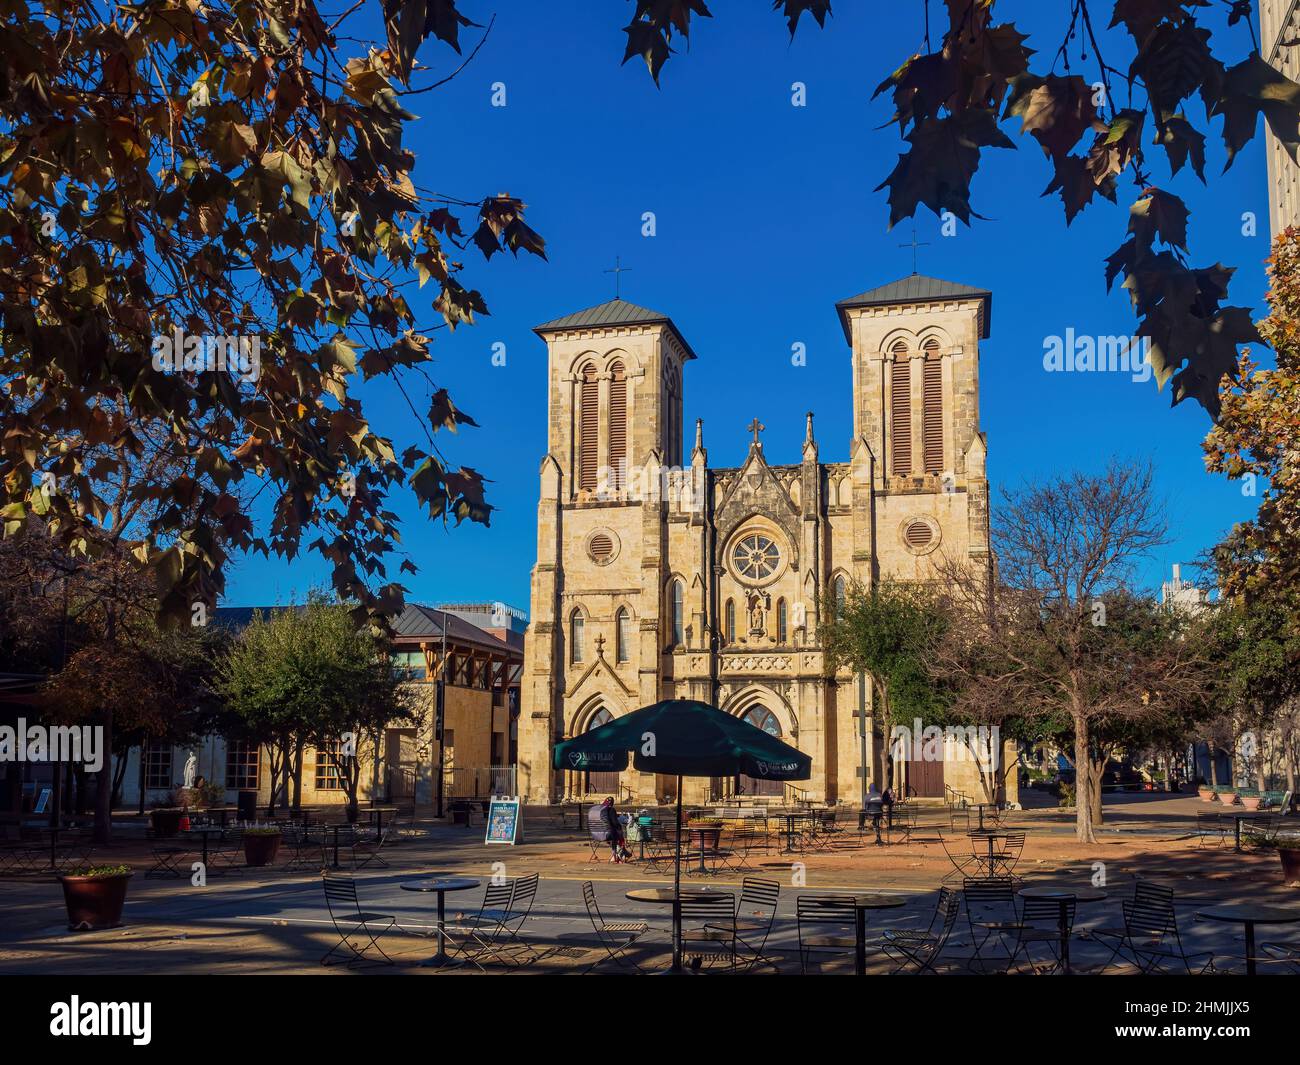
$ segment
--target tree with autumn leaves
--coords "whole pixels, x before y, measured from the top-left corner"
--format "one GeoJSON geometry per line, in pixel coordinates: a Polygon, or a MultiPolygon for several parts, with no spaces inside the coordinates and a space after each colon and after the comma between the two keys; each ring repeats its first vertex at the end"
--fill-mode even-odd
{"type": "Polygon", "coordinates": [[[464,254],[545,253],[518,200],[494,195],[471,201],[437,189],[404,142],[413,95],[431,89],[436,74],[416,62],[416,50],[430,35],[456,53],[468,20],[451,0],[383,1],[388,42],[351,42],[359,3],[328,19],[313,0],[152,0],[120,5],[58,0],[0,0],[0,440],[0,516],[6,537],[26,537],[37,526],[71,557],[102,553],[107,490],[158,446],[171,457],[175,475],[144,490],[160,504],[127,552],[153,583],[163,618],[188,621],[197,605],[215,606],[230,556],[251,550],[291,560],[308,547],[332,562],[334,590],[363,614],[390,614],[403,591],[388,569],[399,534],[389,495],[411,490],[435,519],[489,521],[481,474],[442,456],[435,434],[475,423],[428,374],[434,333],[471,323],[489,309],[466,273],[464,254]],[[388,428],[372,426],[357,392],[360,381],[392,380],[414,409],[420,387],[425,392],[415,442],[402,449],[388,428]],[[230,338],[257,338],[261,372],[239,374],[212,367],[212,350],[230,338]],[[155,340],[176,337],[187,345],[183,364],[157,364],[155,340]],[[265,528],[255,528],[248,506],[258,497],[270,510],[265,528]]]}

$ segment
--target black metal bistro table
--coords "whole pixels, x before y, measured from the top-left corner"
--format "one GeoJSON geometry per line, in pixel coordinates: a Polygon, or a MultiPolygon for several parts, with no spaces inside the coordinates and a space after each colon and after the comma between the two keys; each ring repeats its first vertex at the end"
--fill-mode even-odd
{"type": "Polygon", "coordinates": [[[1212,906],[1197,911],[1197,918],[1228,923],[1241,923],[1245,928],[1246,975],[1256,975],[1256,956],[1254,926],[1258,924],[1283,924],[1300,922],[1300,908],[1246,904],[1224,904],[1212,906]]]}
{"type": "Polygon", "coordinates": [[[793,813],[787,812],[779,815],[785,822],[785,828],[786,846],[778,852],[788,854],[797,852],[794,841],[796,830],[796,822],[808,815],[798,812],[793,813]]]}
{"type": "Polygon", "coordinates": [[[466,877],[433,877],[399,884],[402,890],[424,893],[435,893],[437,897],[437,929],[438,949],[432,956],[421,963],[422,967],[441,967],[451,960],[445,949],[445,893],[453,891],[469,890],[480,886],[481,881],[466,877]]]}
{"type": "Polygon", "coordinates": [[[855,975],[866,975],[866,914],[868,910],[898,908],[906,905],[906,900],[903,896],[884,894],[860,894],[854,896],[855,912],[855,975]]]}
{"type": "Polygon", "coordinates": [[[1269,814],[1256,811],[1239,811],[1218,812],[1219,817],[1234,819],[1234,851],[1242,854],[1241,837],[1241,830],[1242,822],[1246,820],[1254,820],[1262,817],[1267,818],[1269,814]]]}
{"type": "Polygon", "coordinates": [[[342,829],[353,829],[354,825],[349,822],[336,822],[332,824],[328,824],[322,827],[333,832],[333,855],[332,868],[336,869],[340,868],[339,857],[339,834],[342,829]]]}
{"type": "Polygon", "coordinates": [[[398,807],[394,805],[374,805],[359,807],[359,813],[365,816],[368,820],[373,819],[376,823],[376,836],[383,836],[383,820],[385,813],[397,813],[398,807]]]}
{"type": "MultiPolygon", "coordinates": [[[[657,888],[637,889],[626,892],[625,896],[629,901],[673,905],[675,896],[673,887],[659,887],[657,888]]],[[[683,899],[722,896],[734,899],[734,893],[711,887],[690,887],[681,889],[679,897],[683,899]]],[[[672,974],[674,970],[663,970],[663,974],[672,974]]]]}
{"type": "Polygon", "coordinates": [[[977,831],[985,831],[984,816],[985,809],[996,809],[995,804],[987,803],[975,803],[970,806],[978,811],[978,826],[977,831]]]}
{"type": "Polygon", "coordinates": [[[1022,898],[1054,900],[1058,903],[1058,923],[1061,964],[1060,973],[1067,975],[1071,974],[1069,947],[1069,939],[1070,929],[1067,922],[1067,912],[1068,902],[1072,899],[1077,903],[1085,903],[1105,900],[1107,893],[1093,889],[1064,890],[1050,887],[1025,887],[1019,893],[1022,898]]]}
{"type": "Polygon", "coordinates": [[[996,829],[972,829],[966,834],[971,840],[986,839],[988,846],[987,862],[988,866],[987,877],[992,877],[996,858],[994,844],[996,839],[1004,839],[1009,835],[1008,831],[996,829]]]}
{"type": "Polygon", "coordinates": [[[214,835],[221,835],[225,830],[220,826],[199,826],[184,830],[185,834],[192,836],[199,835],[202,839],[202,860],[206,873],[209,863],[209,838],[214,835]]]}

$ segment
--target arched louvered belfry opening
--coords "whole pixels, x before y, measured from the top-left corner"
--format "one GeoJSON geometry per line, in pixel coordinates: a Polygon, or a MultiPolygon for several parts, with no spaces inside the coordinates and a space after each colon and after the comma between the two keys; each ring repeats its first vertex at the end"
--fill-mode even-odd
{"type": "Polygon", "coordinates": [[[594,364],[589,362],[582,367],[579,376],[579,406],[577,422],[578,436],[578,488],[582,491],[595,491],[597,484],[599,453],[599,385],[597,372],[594,364]]]}
{"type": "Polygon", "coordinates": [[[923,346],[925,357],[923,365],[923,426],[922,439],[924,472],[933,474],[944,471],[944,435],[942,365],[938,339],[930,338],[923,346]]]}
{"type": "Polygon", "coordinates": [[[912,470],[911,379],[910,369],[911,362],[905,341],[900,339],[892,346],[891,353],[893,357],[890,366],[890,471],[893,476],[903,477],[910,476],[912,470]]]}
{"type": "Polygon", "coordinates": [[[626,485],[628,432],[627,377],[624,364],[616,359],[610,366],[609,430],[608,434],[612,487],[620,489],[626,485]]]}

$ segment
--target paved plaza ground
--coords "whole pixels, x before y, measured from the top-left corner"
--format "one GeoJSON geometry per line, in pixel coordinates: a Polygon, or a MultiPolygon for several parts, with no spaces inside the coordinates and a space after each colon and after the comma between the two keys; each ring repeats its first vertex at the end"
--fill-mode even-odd
{"type": "MultiPolygon", "coordinates": [[[[50,876],[30,874],[0,880],[0,973],[342,973],[344,968],[323,969],[317,961],[337,940],[324,905],[319,876],[312,871],[245,870],[194,888],[187,879],[146,879],[151,847],[125,814],[119,841],[94,853],[95,863],[126,863],[134,868],[122,927],[102,932],[72,933],[67,930],[59,883],[50,876]]],[[[669,959],[668,907],[628,902],[626,891],[672,882],[641,865],[592,861],[587,843],[572,828],[560,829],[545,810],[528,810],[525,819],[526,842],[514,847],[486,847],[480,826],[452,826],[421,816],[417,834],[382,852],[391,867],[359,869],[356,879],[364,908],[395,915],[401,926],[382,940],[396,967],[366,971],[436,975],[417,964],[432,952],[433,897],[400,890],[401,883],[432,874],[455,874],[479,878],[541,874],[540,888],[525,934],[546,956],[524,973],[579,972],[600,959],[582,899],[581,883],[592,879],[606,920],[647,920],[653,929],[631,956],[645,968],[663,967],[669,959]]],[[[1107,798],[1106,822],[1097,845],[1074,842],[1072,814],[1046,809],[1012,813],[1011,825],[1029,831],[1018,873],[1025,881],[1081,890],[1104,881],[1105,901],[1079,906],[1075,930],[1120,923],[1120,899],[1130,895],[1135,877],[1155,879],[1175,889],[1182,938],[1189,951],[1213,951],[1219,967],[1240,968],[1244,945],[1240,927],[1196,920],[1197,907],[1234,900],[1300,908],[1300,889],[1284,887],[1276,854],[1200,845],[1194,816],[1208,808],[1192,796],[1124,794],[1107,798]]],[[[794,899],[801,894],[883,891],[905,895],[907,906],[875,915],[867,932],[871,943],[885,927],[924,927],[930,919],[940,883],[952,867],[937,843],[900,843],[880,848],[853,832],[831,850],[796,855],[752,854],[753,874],[781,881],[782,892],[769,952],[784,972],[798,973],[794,899]]],[[[963,914],[939,968],[962,972],[970,953],[963,914]]],[[[1111,953],[1084,936],[1071,948],[1076,966],[1085,970],[1098,966],[1111,953]]],[[[447,896],[448,918],[478,909],[480,889],[447,896]]],[[[1300,925],[1261,930],[1263,940],[1300,943],[1300,925]]],[[[738,891],[742,873],[689,880],[738,891]]],[[[937,806],[922,813],[921,824],[948,828],[948,814],[937,806]]],[[[851,971],[851,960],[828,960],[823,971],[851,971]]],[[[870,969],[885,972],[886,961],[873,953],[870,969]]]]}

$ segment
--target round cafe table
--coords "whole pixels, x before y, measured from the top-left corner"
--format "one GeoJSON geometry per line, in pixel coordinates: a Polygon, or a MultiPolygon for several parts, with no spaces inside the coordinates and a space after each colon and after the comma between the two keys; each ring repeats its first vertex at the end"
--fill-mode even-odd
{"type": "MultiPolygon", "coordinates": [[[[659,888],[637,889],[629,891],[624,895],[629,901],[671,905],[674,901],[674,890],[668,886],[659,888]]],[[[734,899],[734,893],[708,887],[692,887],[681,889],[680,898],[728,897],[734,899]]],[[[671,969],[664,971],[668,974],[680,973],[685,970],[671,969]]],[[[680,930],[675,927],[673,932],[675,936],[680,930]]],[[[674,958],[677,953],[674,942],[674,958]]]]}
{"type": "Polygon", "coordinates": [[[1026,887],[1019,891],[1021,898],[1055,900],[1058,905],[1058,921],[1061,964],[1060,973],[1067,975],[1071,974],[1069,947],[1068,903],[1072,898],[1077,904],[1105,900],[1107,893],[1093,889],[1064,890],[1050,887],[1026,887]]]}
{"type": "Polygon", "coordinates": [[[1300,908],[1247,904],[1221,904],[1198,910],[1196,915],[1199,919],[1242,924],[1245,930],[1246,975],[1256,975],[1256,956],[1254,926],[1258,924],[1283,924],[1300,922],[1300,908]]]}
{"type": "Polygon", "coordinates": [[[906,905],[906,900],[903,896],[884,894],[860,894],[854,896],[855,912],[855,975],[865,975],[866,967],[866,911],[871,910],[898,908],[906,905]]]}
{"type": "Polygon", "coordinates": [[[445,896],[447,892],[467,890],[480,886],[480,880],[466,877],[431,877],[425,879],[403,883],[399,885],[402,890],[425,893],[437,893],[437,931],[438,949],[432,956],[421,963],[422,967],[439,967],[446,964],[451,958],[445,951],[445,896]]]}
{"type": "MultiPolygon", "coordinates": [[[[991,878],[994,874],[995,862],[995,853],[994,842],[998,839],[1006,839],[1009,834],[1006,830],[980,828],[980,829],[971,830],[966,834],[971,840],[986,839],[988,847],[987,862],[988,868],[985,875],[991,878]]],[[[978,856],[981,860],[984,856],[978,856]]]]}

